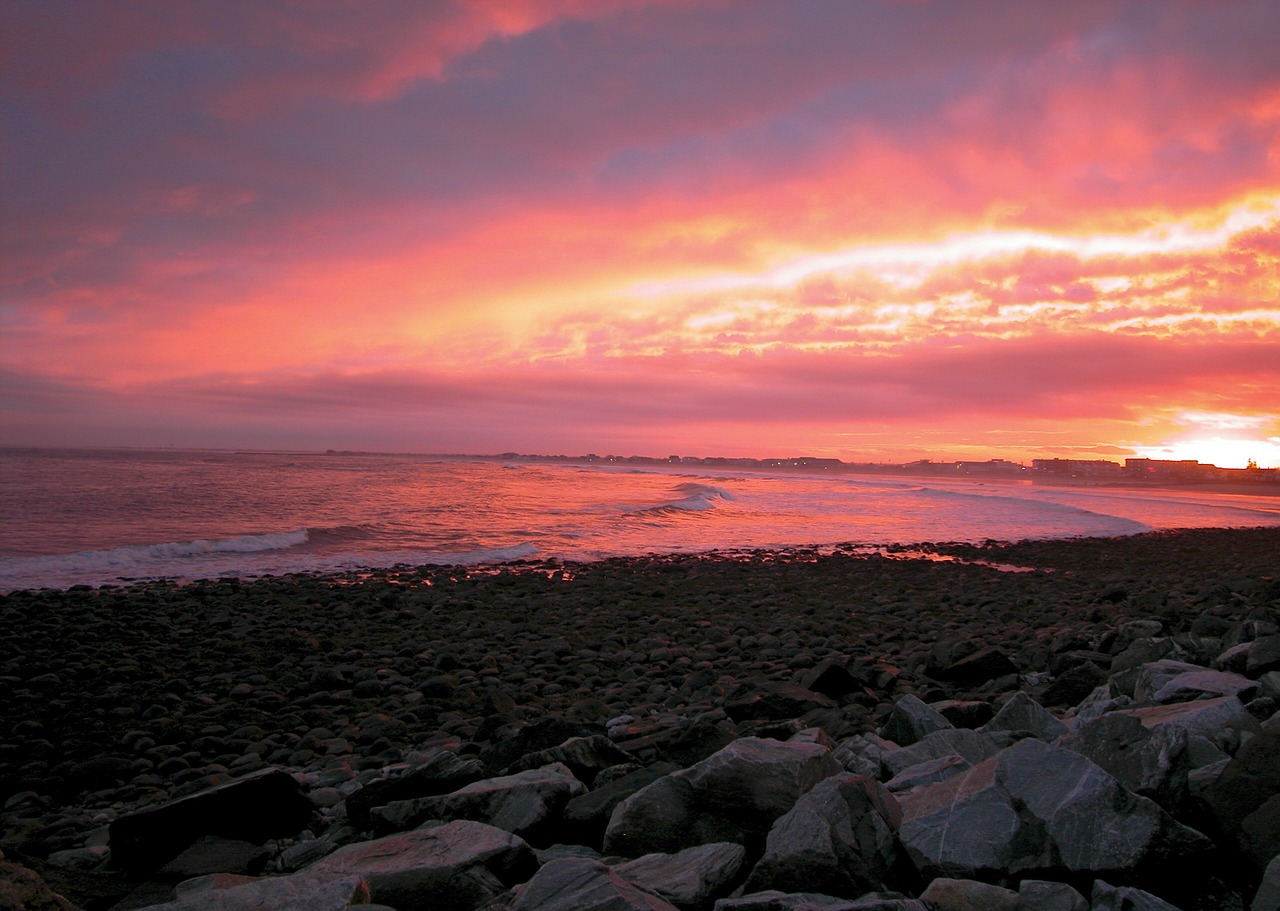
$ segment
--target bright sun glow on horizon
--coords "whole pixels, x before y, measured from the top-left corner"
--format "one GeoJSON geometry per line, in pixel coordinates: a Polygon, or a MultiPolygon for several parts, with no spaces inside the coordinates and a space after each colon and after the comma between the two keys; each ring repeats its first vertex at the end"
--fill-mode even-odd
{"type": "Polygon", "coordinates": [[[1264,440],[1213,437],[1182,440],[1156,446],[1133,446],[1137,457],[1173,461],[1192,460],[1222,468],[1246,468],[1251,461],[1257,468],[1280,468],[1280,439],[1273,438],[1264,440]]]}

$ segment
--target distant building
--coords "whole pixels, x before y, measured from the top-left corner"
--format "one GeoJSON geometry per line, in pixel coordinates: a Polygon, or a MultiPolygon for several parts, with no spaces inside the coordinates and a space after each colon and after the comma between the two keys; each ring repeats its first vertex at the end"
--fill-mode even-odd
{"type": "Polygon", "coordinates": [[[1105,460],[1056,459],[1035,459],[1032,463],[1032,471],[1049,477],[1097,478],[1123,478],[1124,470],[1119,463],[1105,460]]]}
{"type": "Polygon", "coordinates": [[[1171,481],[1188,481],[1210,479],[1220,471],[1214,466],[1201,463],[1197,460],[1160,460],[1138,458],[1125,460],[1125,473],[1136,479],[1171,481]]]}

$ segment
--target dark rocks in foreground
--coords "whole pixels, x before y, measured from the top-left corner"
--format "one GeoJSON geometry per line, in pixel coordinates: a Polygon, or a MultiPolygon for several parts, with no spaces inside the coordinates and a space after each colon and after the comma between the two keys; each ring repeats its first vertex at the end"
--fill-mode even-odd
{"type": "Polygon", "coordinates": [[[1035,567],[1011,574],[983,566],[796,551],[747,558],[673,557],[568,566],[536,564],[489,573],[451,568],[408,570],[355,581],[309,577],[8,595],[1,600],[0,714],[16,738],[0,746],[3,849],[0,890],[25,890],[31,908],[338,909],[369,902],[390,909],[675,908],[697,911],[761,908],[1034,910],[1280,908],[1280,658],[1280,529],[938,548],[961,558],[1035,567]]]}

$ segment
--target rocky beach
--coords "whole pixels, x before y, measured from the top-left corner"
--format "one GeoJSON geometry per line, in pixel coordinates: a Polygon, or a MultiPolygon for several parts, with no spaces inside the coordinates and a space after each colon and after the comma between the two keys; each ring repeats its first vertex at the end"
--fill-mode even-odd
{"type": "Polygon", "coordinates": [[[461,567],[404,567],[367,573],[27,591],[0,596],[0,806],[0,908],[161,909],[610,909],[1003,909],[1007,911],[1280,908],[1280,528],[1175,531],[1125,537],[977,545],[928,544],[874,555],[838,548],[461,567]]]}

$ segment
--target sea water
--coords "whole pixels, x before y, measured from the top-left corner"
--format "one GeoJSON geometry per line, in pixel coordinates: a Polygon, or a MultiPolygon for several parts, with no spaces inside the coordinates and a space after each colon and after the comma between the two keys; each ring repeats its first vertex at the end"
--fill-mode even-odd
{"type": "Polygon", "coordinates": [[[484,564],[532,558],[573,560],[655,553],[730,551],[844,544],[867,547],[933,542],[1128,535],[1163,528],[1280,525],[1280,498],[1170,490],[1047,487],[1020,482],[820,474],[714,471],[693,465],[635,466],[398,455],[181,451],[0,449],[0,591],[161,578],[193,579],[429,564],[484,564]]]}

